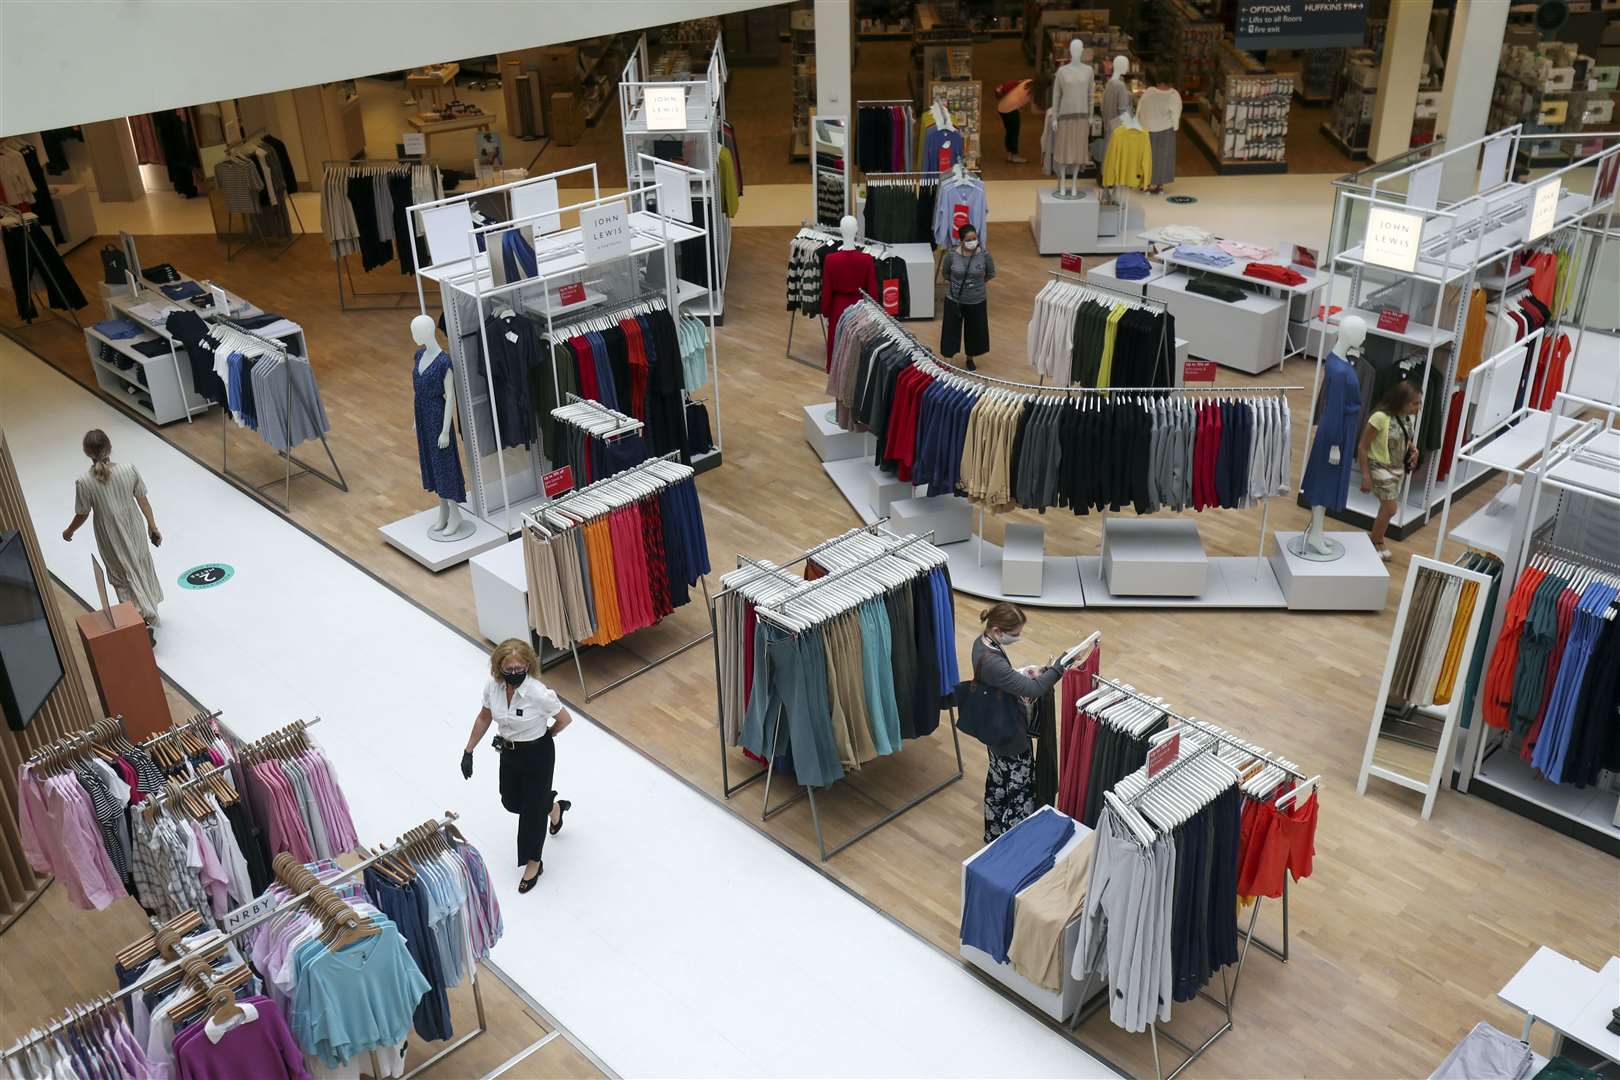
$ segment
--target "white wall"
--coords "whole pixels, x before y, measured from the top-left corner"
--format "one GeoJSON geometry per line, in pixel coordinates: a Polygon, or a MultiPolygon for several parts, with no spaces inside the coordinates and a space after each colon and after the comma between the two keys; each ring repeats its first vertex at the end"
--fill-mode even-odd
{"type": "Polygon", "coordinates": [[[851,123],[853,107],[851,84],[852,21],[850,0],[814,0],[817,97],[817,116],[842,117],[851,123]]]}
{"type": "Polygon", "coordinates": [[[432,63],[578,39],[765,6],[770,0],[503,0],[412,2],[404,0],[246,0],[199,2],[195,0],[0,0],[0,135],[28,132],[375,74],[432,63]]]}

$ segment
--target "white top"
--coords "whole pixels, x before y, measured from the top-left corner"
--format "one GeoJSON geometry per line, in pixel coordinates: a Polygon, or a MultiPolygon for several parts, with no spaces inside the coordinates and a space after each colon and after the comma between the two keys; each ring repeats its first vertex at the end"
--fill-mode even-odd
{"type": "Polygon", "coordinates": [[[549,721],[561,711],[562,703],[557,694],[531,675],[514,691],[509,704],[504,680],[492,679],[487,682],[482,703],[490,712],[499,734],[508,741],[525,742],[540,738],[548,733],[549,721]]]}
{"type": "Polygon", "coordinates": [[[1174,89],[1161,90],[1156,88],[1149,88],[1142,93],[1137,103],[1137,118],[1148,132],[1154,132],[1178,129],[1183,105],[1181,95],[1174,89]]]}

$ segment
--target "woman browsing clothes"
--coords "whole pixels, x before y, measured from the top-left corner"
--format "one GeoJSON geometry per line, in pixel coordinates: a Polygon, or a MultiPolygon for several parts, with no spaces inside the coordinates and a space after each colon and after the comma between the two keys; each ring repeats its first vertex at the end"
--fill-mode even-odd
{"type": "MultiPolygon", "coordinates": [[[[1047,694],[1063,675],[1066,665],[1051,663],[1030,676],[1014,668],[1007,655],[1007,647],[1019,643],[1027,617],[1021,609],[1010,603],[1000,601],[980,614],[984,629],[972,647],[972,666],[976,682],[1019,698],[1025,727],[1020,748],[1012,753],[989,751],[984,800],[984,842],[989,843],[1033,813],[1036,808],[1034,761],[1029,738],[1035,734],[1033,702],[1047,694]]],[[[1076,654],[1069,663],[1083,663],[1094,645],[1076,654]]]]}
{"type": "Polygon", "coordinates": [[[976,229],[970,224],[964,224],[958,230],[957,241],[943,257],[941,269],[947,288],[940,349],[941,356],[951,359],[964,350],[967,356],[966,366],[970,370],[977,370],[975,358],[989,352],[986,282],[996,276],[995,260],[982,246],[976,229]]]}
{"type": "Polygon", "coordinates": [[[499,789],[503,807],[518,816],[517,861],[524,871],[517,890],[522,894],[531,890],[543,872],[542,853],[547,833],[554,835],[562,828],[564,813],[571,808],[570,800],[557,800],[553,784],[555,761],[554,738],[568,727],[572,719],[557,694],[538,680],[539,660],[529,643],[510,638],[496,647],[490,659],[491,677],[484,690],[483,702],[460,762],[464,778],[473,776],[473,751],[493,722],[498,732],[492,744],[500,756],[499,789]]]}
{"type": "Polygon", "coordinates": [[[1403,379],[1392,386],[1380,401],[1364,427],[1359,441],[1357,454],[1362,474],[1361,491],[1372,493],[1379,501],[1379,509],[1369,535],[1381,559],[1387,563],[1392,557],[1385,545],[1386,530],[1397,509],[1400,492],[1405,475],[1417,467],[1416,424],[1423,405],[1422,393],[1414,383],[1403,379]]]}

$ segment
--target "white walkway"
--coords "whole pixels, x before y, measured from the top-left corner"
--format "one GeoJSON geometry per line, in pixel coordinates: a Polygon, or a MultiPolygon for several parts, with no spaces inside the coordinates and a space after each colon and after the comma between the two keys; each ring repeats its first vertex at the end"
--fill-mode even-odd
{"type": "Polygon", "coordinates": [[[157,657],[166,674],[248,738],[299,717],[322,716],[315,733],[337,765],[364,843],[388,839],[449,807],[462,812],[464,832],[483,849],[499,882],[507,932],[493,959],[613,1069],[624,1076],[1112,1076],[1112,1071],[970,976],[960,964],[902,929],[742,822],[589,722],[577,723],[560,741],[559,786],[577,801],[566,831],[548,845],[547,874],[534,894],[515,894],[514,821],[499,805],[494,755],[482,748],[473,782],[462,781],[457,765],[488,663],[484,652],[9,340],[0,339],[0,412],[50,569],[81,596],[94,597],[89,529],[69,546],[60,536],[72,513],[73,480],[84,468],[79,436],[93,426],[109,432],[116,459],[138,465],[166,539],[156,558],[166,594],[157,657]],[[221,587],[195,592],[175,585],[183,570],[210,560],[230,563],[236,576],[221,587]]]}

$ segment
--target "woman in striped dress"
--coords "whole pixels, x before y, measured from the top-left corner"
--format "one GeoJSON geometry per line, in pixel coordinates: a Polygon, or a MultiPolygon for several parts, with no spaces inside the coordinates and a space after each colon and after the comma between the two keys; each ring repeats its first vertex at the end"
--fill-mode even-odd
{"type": "Polygon", "coordinates": [[[76,481],[74,518],[63,533],[64,540],[71,542],[76,531],[93,515],[93,529],[106,573],[120,601],[134,604],[150,628],[159,622],[157,607],[164,597],[147,543],[156,548],[162,541],[142,478],[133,465],[110,462],[111,442],[101,429],[92,429],[84,437],[82,447],[92,466],[76,481]]]}

